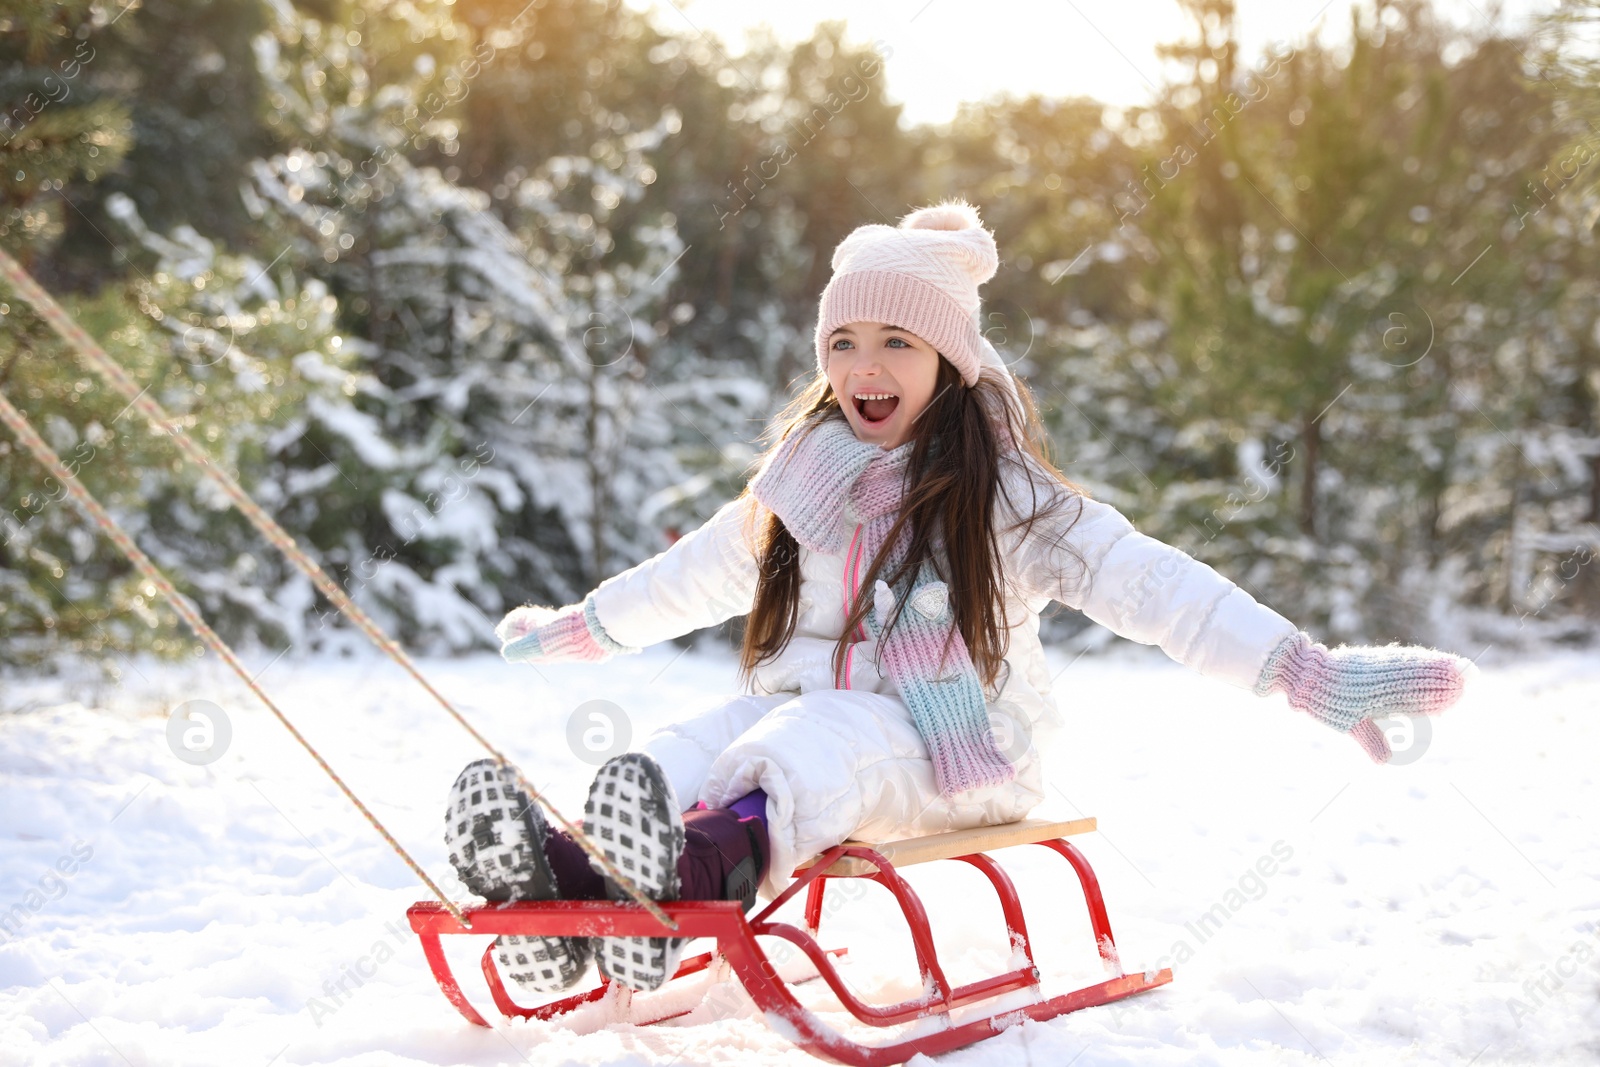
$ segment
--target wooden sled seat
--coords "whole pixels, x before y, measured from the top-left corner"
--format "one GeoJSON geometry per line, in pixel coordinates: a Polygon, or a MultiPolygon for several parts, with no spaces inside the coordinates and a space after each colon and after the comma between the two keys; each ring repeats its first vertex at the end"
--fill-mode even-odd
{"type": "MultiPolygon", "coordinates": [[[[844,845],[871,849],[899,868],[921,863],[986,852],[1013,845],[1029,844],[1096,831],[1098,821],[1093,817],[1064,820],[1031,819],[885,842],[847,840],[844,845]]],[[[823,874],[832,877],[869,875],[878,869],[871,862],[851,856],[843,856],[835,861],[823,874]]],[[[795,873],[808,869],[822,858],[818,855],[798,865],[795,873]]]]}

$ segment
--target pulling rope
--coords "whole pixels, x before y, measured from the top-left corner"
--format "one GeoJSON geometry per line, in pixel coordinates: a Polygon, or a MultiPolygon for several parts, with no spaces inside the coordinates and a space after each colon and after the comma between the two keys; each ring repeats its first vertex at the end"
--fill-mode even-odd
{"type": "Polygon", "coordinates": [[[190,601],[182,595],[94,498],[4,394],[0,392],[0,418],[42,466],[49,470],[65,487],[77,503],[134,565],[147,582],[154,586],[202,641],[220,656],[304,748],[358,810],[459,922],[470,927],[464,915],[314,748],[254,680],[230,648],[208,624],[190,601]]]}
{"type": "MultiPolygon", "coordinates": [[[[243,490],[236,480],[212,460],[136,381],[56,302],[9,253],[0,248],[0,272],[24,301],[78,354],[81,359],[148,421],[155,432],[171,438],[185,458],[205,472],[249,521],[275,547],[378,647],[417,681],[451,717],[505,769],[513,774],[517,787],[533,801],[540,801],[572,839],[633,899],[673,931],[679,925],[604,856],[583,831],[570,822],[526,780],[521,771],[482,734],[422,674],[406,652],[358,605],[292,537],[243,490]]],[[[139,551],[124,535],[127,545],[139,551]]],[[[414,870],[422,871],[407,857],[414,870]]]]}

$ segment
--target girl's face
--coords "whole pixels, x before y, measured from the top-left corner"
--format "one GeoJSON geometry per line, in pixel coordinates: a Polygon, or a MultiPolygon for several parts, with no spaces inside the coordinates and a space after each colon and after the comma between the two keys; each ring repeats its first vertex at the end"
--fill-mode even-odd
{"type": "Polygon", "coordinates": [[[837,328],[829,339],[828,379],[858,439],[877,444],[889,451],[911,438],[915,422],[932,400],[941,357],[930,344],[905,329],[879,322],[854,322],[837,328]],[[867,401],[865,397],[886,397],[892,399],[867,401]]]}

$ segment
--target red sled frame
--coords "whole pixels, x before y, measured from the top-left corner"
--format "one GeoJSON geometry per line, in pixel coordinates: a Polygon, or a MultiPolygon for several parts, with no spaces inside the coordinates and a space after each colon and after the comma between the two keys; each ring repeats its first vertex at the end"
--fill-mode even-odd
{"type": "MultiPolygon", "coordinates": [[[[1107,981],[953,1025],[948,1012],[1017,990],[1039,988],[1040,976],[1015,886],[1001,867],[983,851],[944,857],[968,863],[983,873],[999,897],[1010,945],[1022,952],[1025,965],[993,977],[952,988],[938,960],[923,904],[886,856],[869,845],[850,841],[831,848],[794,874],[796,880],[754,917],[747,917],[738,901],[679,901],[660,905],[679,925],[677,936],[714,938],[716,949],[682,960],[670,983],[709,968],[731,968],[764,1016],[804,1049],[823,1060],[862,1067],[899,1064],[919,1053],[934,1055],[969,1045],[1027,1020],[1046,1020],[1066,1013],[1119,1000],[1171,982],[1172,970],[1124,974],[1098,882],[1085,856],[1063,837],[1022,842],[1048,848],[1068,860],[1080,882],[1107,981]],[[909,927],[925,994],[886,1007],[867,1004],[846,987],[830,957],[846,954],[846,948],[823,949],[817,941],[827,880],[840,877],[865,877],[887,888],[900,905],[909,927]],[[761,935],[781,938],[799,947],[850,1015],[868,1026],[885,1027],[936,1016],[945,1017],[944,1029],[882,1045],[863,1045],[842,1035],[800,1004],[756,940],[761,935]],[[768,918],[804,888],[806,930],[768,918]]],[[[559,901],[488,904],[464,909],[472,928],[467,930],[436,901],[414,904],[406,913],[440,989],[469,1023],[490,1025],[466,999],[445,957],[440,936],[454,934],[553,934],[577,936],[661,936],[673,933],[637,904],[602,901],[559,901]]],[[[643,1025],[687,1014],[690,1009],[637,1018],[631,990],[600,975],[599,987],[530,1009],[513,1002],[494,963],[491,944],[480,961],[495,1006],[508,1018],[550,1019],[609,996],[627,1021],[643,1025]]]]}

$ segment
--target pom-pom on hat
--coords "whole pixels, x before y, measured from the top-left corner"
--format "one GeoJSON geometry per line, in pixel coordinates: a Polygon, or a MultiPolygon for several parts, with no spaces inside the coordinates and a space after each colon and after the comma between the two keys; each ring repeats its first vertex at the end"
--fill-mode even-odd
{"type": "Polygon", "coordinates": [[[994,235],[982,226],[976,208],[962,200],[951,200],[911,212],[895,227],[875,223],[856,228],[835,249],[832,259],[833,276],[821,294],[815,340],[819,370],[826,375],[829,353],[829,337],[838,327],[861,321],[883,322],[907,329],[929,343],[959,370],[967,387],[976,384],[981,364],[978,287],[995,275],[999,262],[994,235]]]}

